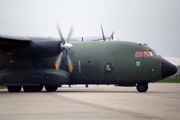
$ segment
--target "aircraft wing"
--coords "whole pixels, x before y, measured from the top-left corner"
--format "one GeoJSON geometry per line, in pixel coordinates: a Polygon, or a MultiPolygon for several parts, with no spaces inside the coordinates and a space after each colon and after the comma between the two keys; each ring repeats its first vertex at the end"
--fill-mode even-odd
{"type": "Polygon", "coordinates": [[[12,36],[0,35],[0,53],[6,53],[8,55],[14,55],[30,57],[46,57],[57,56],[59,54],[60,50],[60,41],[52,39],[53,38],[47,37],[24,37],[12,36]],[[45,51],[47,52],[44,52],[45,51]]]}
{"type": "MultiPolygon", "coordinates": [[[[38,39],[40,38],[32,38],[26,37],[12,36],[4,35],[0,35],[0,47],[11,46],[16,46],[29,44],[32,40],[33,39],[38,39]]],[[[73,41],[101,41],[104,39],[101,37],[77,37],[73,39],[71,40],[73,41]]],[[[49,40],[51,39],[49,38],[41,38],[41,39],[45,40],[49,40]]],[[[105,39],[109,39],[110,38],[106,36],[105,39]]],[[[50,40],[52,41],[54,40],[52,39],[50,40]]]]}
{"type": "MultiPolygon", "coordinates": [[[[97,37],[93,36],[95,37],[77,37],[72,40],[79,41],[103,41],[103,38],[101,37],[97,37]]],[[[105,39],[109,39],[111,37],[107,37],[106,35],[105,39]]]]}
{"type": "Polygon", "coordinates": [[[32,40],[29,38],[24,37],[10,36],[4,35],[0,35],[0,47],[9,46],[15,46],[24,45],[30,43],[32,40]]]}

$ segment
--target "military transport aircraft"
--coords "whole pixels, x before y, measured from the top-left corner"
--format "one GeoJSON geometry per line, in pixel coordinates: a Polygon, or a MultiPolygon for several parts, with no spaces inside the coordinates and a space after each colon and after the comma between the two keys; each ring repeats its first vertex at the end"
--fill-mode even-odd
{"type": "Polygon", "coordinates": [[[156,82],[168,77],[176,73],[178,68],[172,64],[156,54],[154,50],[149,47],[145,44],[131,42],[121,41],[112,41],[113,34],[108,38],[104,36],[103,30],[101,25],[102,34],[102,38],[93,38],[89,39],[82,37],[81,40],[77,39],[69,39],[74,29],[71,29],[68,36],[65,41],[63,36],[59,27],[58,26],[58,31],[60,36],[60,40],[55,39],[51,38],[31,37],[22,37],[8,36],[0,35],[0,85],[7,86],[8,92],[20,92],[23,86],[24,92],[40,92],[44,85],[47,92],[54,92],[62,85],[85,84],[87,87],[89,83],[95,85],[105,84],[107,85],[112,84],[118,86],[135,86],[139,92],[146,92],[148,89],[148,83],[156,82]]]}

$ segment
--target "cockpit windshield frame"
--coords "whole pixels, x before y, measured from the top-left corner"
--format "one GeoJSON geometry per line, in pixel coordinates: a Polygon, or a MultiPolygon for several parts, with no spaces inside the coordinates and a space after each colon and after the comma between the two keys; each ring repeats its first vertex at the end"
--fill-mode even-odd
{"type": "Polygon", "coordinates": [[[143,49],[145,50],[140,49],[140,50],[135,52],[135,57],[138,57],[136,58],[141,57],[146,57],[144,58],[148,57],[151,57],[157,54],[156,53],[154,50],[149,50],[143,49]]]}

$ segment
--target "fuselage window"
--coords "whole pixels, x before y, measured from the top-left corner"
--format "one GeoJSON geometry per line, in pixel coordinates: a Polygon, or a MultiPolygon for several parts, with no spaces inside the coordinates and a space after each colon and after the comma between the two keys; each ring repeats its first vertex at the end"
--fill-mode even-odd
{"type": "Polygon", "coordinates": [[[142,51],[137,51],[136,50],[135,57],[142,57],[143,56],[142,51]]]}

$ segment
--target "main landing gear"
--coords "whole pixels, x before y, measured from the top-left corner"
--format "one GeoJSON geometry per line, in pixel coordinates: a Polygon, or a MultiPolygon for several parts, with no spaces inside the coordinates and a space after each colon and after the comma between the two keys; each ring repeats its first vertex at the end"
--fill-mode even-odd
{"type": "Polygon", "coordinates": [[[11,92],[20,92],[21,90],[21,86],[7,86],[8,91],[11,92]]]}
{"type": "MultiPolygon", "coordinates": [[[[24,92],[41,92],[43,88],[43,86],[41,85],[37,86],[23,86],[23,88],[24,92]]],[[[11,92],[20,92],[22,87],[22,86],[7,86],[8,91],[11,92]]],[[[55,92],[56,91],[58,87],[56,86],[45,86],[46,91],[49,92],[55,92]]]]}
{"type": "Polygon", "coordinates": [[[23,86],[24,91],[27,92],[41,92],[43,88],[43,86],[41,85],[37,86],[23,86]]]}
{"type": "Polygon", "coordinates": [[[136,86],[136,87],[139,93],[140,92],[146,92],[148,89],[148,83],[138,83],[136,86]]]}

